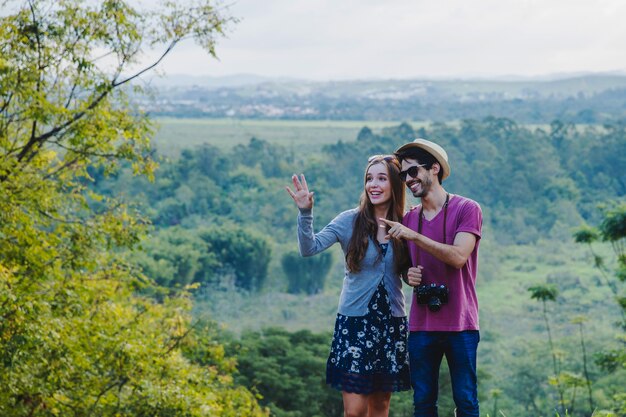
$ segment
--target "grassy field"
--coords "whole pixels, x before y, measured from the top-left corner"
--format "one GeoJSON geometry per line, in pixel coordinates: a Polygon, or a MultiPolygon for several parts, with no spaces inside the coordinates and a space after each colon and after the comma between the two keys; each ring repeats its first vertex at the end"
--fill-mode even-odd
{"type": "MultiPolygon", "coordinates": [[[[245,144],[253,137],[288,147],[297,147],[301,151],[319,150],[321,145],[335,143],[340,140],[346,142],[355,140],[359,131],[365,126],[376,132],[385,127],[396,126],[401,122],[363,121],[340,121],[282,120],[264,120],[169,118],[159,118],[155,120],[159,127],[153,141],[158,151],[162,154],[168,156],[177,156],[182,149],[207,143],[220,148],[226,149],[238,144],[245,144]]],[[[414,129],[424,124],[411,123],[414,129]]]]}
{"type": "MultiPolygon", "coordinates": [[[[322,145],[335,143],[340,140],[346,142],[354,141],[362,127],[368,127],[378,134],[383,128],[400,125],[401,121],[367,121],[297,120],[277,120],[188,118],[156,118],[157,130],[153,140],[154,145],[161,154],[170,157],[175,157],[179,155],[181,150],[203,144],[209,144],[224,150],[239,144],[246,144],[253,137],[276,144],[306,152],[317,152],[322,145]]],[[[533,124],[528,124],[523,126],[532,130],[538,129],[549,130],[549,125],[533,124]]],[[[428,127],[429,122],[409,122],[413,128],[428,127]]],[[[459,121],[449,121],[448,125],[456,125],[459,121]]],[[[578,125],[581,130],[586,126],[578,125]]]]}
{"type": "MultiPolygon", "coordinates": [[[[557,246],[551,241],[539,241],[536,245],[518,246],[498,246],[488,237],[481,247],[481,261],[477,286],[482,320],[486,331],[509,340],[519,337],[535,337],[544,331],[540,303],[530,298],[529,287],[547,282],[555,285],[559,290],[559,301],[550,306],[557,334],[571,330],[569,321],[574,315],[590,313],[599,320],[590,334],[607,336],[613,333],[611,323],[619,312],[608,288],[602,284],[597,270],[593,268],[590,255],[586,247],[567,242],[557,246]]],[[[257,330],[267,326],[280,326],[291,330],[308,329],[316,332],[331,331],[334,322],[343,276],[342,254],[338,247],[333,247],[334,263],[323,292],[313,296],[287,294],[279,290],[278,282],[284,279],[275,275],[281,274],[278,265],[272,265],[268,288],[260,294],[249,294],[232,289],[201,291],[195,307],[197,316],[208,315],[237,333],[245,329],[257,330]]],[[[410,305],[411,291],[407,286],[405,293],[407,300],[407,312],[410,305]]],[[[600,252],[610,259],[610,248],[602,246],[600,252]]]]}

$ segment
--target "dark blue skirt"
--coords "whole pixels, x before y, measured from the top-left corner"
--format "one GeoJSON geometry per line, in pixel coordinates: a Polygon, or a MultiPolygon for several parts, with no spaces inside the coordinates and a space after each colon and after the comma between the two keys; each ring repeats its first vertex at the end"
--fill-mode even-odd
{"type": "Polygon", "coordinates": [[[368,306],[368,313],[364,316],[351,317],[338,314],[336,321],[330,355],[327,364],[326,383],[341,391],[362,394],[370,394],[376,392],[393,392],[411,389],[407,342],[408,330],[406,317],[394,317],[391,312],[389,296],[381,281],[368,306]]]}

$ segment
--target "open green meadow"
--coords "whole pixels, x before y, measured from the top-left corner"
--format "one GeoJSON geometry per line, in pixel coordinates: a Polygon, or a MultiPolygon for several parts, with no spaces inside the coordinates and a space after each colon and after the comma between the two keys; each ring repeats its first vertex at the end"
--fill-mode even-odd
{"type": "MultiPolygon", "coordinates": [[[[601,278],[597,270],[593,268],[592,258],[586,247],[582,247],[571,242],[566,242],[559,246],[549,241],[542,241],[535,245],[515,246],[500,246],[493,243],[493,237],[485,236],[481,246],[479,275],[477,285],[483,330],[504,340],[528,339],[540,337],[545,331],[539,303],[530,297],[529,287],[547,282],[555,285],[561,289],[558,303],[550,307],[556,324],[556,332],[564,336],[573,329],[568,320],[582,309],[593,306],[594,316],[599,319],[589,333],[598,337],[612,337],[611,317],[617,317],[618,309],[612,301],[610,290],[601,284],[601,278]]],[[[270,266],[269,288],[257,295],[230,288],[200,290],[195,307],[195,312],[198,316],[211,317],[235,333],[278,325],[292,331],[306,329],[316,332],[332,331],[343,277],[341,250],[333,247],[334,263],[327,280],[326,288],[322,293],[310,296],[289,294],[280,290],[274,283],[284,280],[278,262],[270,266]]],[[[411,290],[407,287],[405,291],[407,302],[407,312],[410,305],[411,290]]],[[[609,247],[603,247],[603,254],[609,256],[609,247]]]]}
{"type": "MultiPolygon", "coordinates": [[[[155,118],[156,128],[153,143],[160,154],[170,157],[178,156],[181,150],[204,144],[209,144],[225,150],[241,144],[247,144],[253,137],[294,150],[309,152],[317,152],[323,145],[335,143],[339,141],[350,142],[355,140],[360,130],[367,127],[378,133],[384,128],[398,125],[403,121],[317,120],[271,120],[220,118],[216,119],[202,118],[155,118]]],[[[415,129],[429,126],[430,122],[420,122],[410,121],[410,125],[415,129]]],[[[539,124],[526,124],[527,129],[548,129],[549,125],[539,124]]],[[[450,121],[447,125],[454,126],[459,122],[450,121]]],[[[583,125],[577,126],[582,129],[583,125]]]]}
{"type": "MultiPolygon", "coordinates": [[[[158,151],[162,154],[168,156],[176,156],[183,149],[203,144],[209,144],[225,150],[239,144],[246,144],[253,137],[283,146],[301,151],[311,151],[318,150],[322,145],[335,143],[340,140],[346,142],[354,141],[359,131],[365,126],[376,131],[386,127],[397,125],[401,122],[379,121],[280,120],[203,119],[192,118],[160,118],[156,119],[158,129],[153,140],[158,151]]],[[[411,123],[416,128],[421,126],[417,123],[411,123]]]]}

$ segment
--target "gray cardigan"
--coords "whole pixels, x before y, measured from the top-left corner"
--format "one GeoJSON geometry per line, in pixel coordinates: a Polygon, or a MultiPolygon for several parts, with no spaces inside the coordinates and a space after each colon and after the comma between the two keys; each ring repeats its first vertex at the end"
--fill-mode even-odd
{"type": "MultiPolygon", "coordinates": [[[[351,272],[346,268],[338,309],[338,313],[347,316],[362,316],[368,313],[368,304],[381,280],[390,297],[392,315],[396,317],[406,317],[404,296],[402,290],[402,282],[399,274],[395,272],[395,268],[393,260],[393,247],[390,243],[386,253],[382,259],[374,241],[370,238],[366,253],[361,265],[361,272],[351,272]]],[[[318,233],[314,234],[313,229],[313,216],[311,210],[301,210],[298,216],[298,239],[300,254],[305,257],[314,255],[323,251],[339,241],[345,257],[353,229],[353,225],[358,209],[354,208],[341,213],[318,233]]]]}

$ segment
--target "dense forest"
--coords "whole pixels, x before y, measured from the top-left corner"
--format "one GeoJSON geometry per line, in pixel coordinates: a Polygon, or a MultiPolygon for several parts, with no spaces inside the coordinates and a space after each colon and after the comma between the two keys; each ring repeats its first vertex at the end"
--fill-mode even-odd
{"type": "MultiPolygon", "coordinates": [[[[297,146],[285,147],[257,138],[225,150],[207,144],[182,151],[180,157],[162,160],[154,184],[126,169],[108,177],[93,169],[93,187],[100,194],[114,196],[123,190],[126,200],[148,216],[154,228],[152,235],[133,256],[146,274],[167,287],[201,286],[196,296],[197,309],[221,320],[244,315],[259,318],[266,314],[275,325],[305,314],[297,298],[313,296],[308,312],[331,318],[336,305],[337,283],[328,276],[339,275],[341,260],[333,264],[331,254],[302,260],[295,252],[295,211],[283,190],[293,172],[304,172],[316,196],[316,222],[319,228],[339,212],[355,205],[362,188],[362,171],[368,155],[386,153],[417,136],[436,138],[449,151],[453,174],[443,183],[449,191],[463,193],[480,202],[485,213],[485,238],[480,290],[488,299],[482,309],[484,318],[495,326],[486,328],[481,345],[483,401],[511,416],[548,415],[552,396],[563,391],[569,415],[590,415],[590,402],[598,409],[622,407],[616,382],[624,379],[617,348],[611,340],[616,330],[609,324],[620,316],[610,288],[619,289],[620,281],[608,275],[608,286],[593,268],[591,254],[575,248],[573,231],[583,224],[600,224],[607,213],[622,213],[626,182],[624,124],[620,122],[584,128],[555,121],[546,130],[520,125],[511,120],[491,117],[481,120],[465,120],[460,123],[437,123],[415,130],[407,122],[375,133],[365,126],[354,140],[321,146],[318,152],[299,153],[297,146]],[[516,270],[526,296],[509,300],[518,310],[501,307],[506,290],[496,288],[500,264],[515,258],[515,248],[528,248],[516,270]],[[602,325],[593,324],[586,342],[597,358],[585,357],[584,367],[578,355],[581,341],[568,334],[577,329],[570,321],[596,317],[613,317],[602,325]],[[507,314],[518,314],[522,311],[536,320],[508,326],[512,331],[496,330],[507,314]],[[563,332],[558,338],[559,348],[546,348],[544,319],[563,332]],[[548,373],[551,349],[560,350],[559,369],[548,373]],[[558,310],[545,315],[533,299],[544,303],[557,302],[558,310]],[[587,381],[594,382],[594,393],[585,395],[587,381]],[[544,264],[557,271],[540,276],[544,264]],[[551,383],[548,374],[559,375],[551,383]],[[578,266],[566,266],[571,260],[578,266]]],[[[321,384],[329,333],[320,335],[257,327],[236,336],[223,331],[219,337],[239,364],[237,381],[262,394],[264,403],[277,415],[327,415],[320,411],[301,409],[286,392],[297,390],[304,399],[311,368],[321,384]],[[306,362],[300,365],[288,365],[291,350],[299,352],[293,360],[306,362]],[[290,375],[278,388],[277,375],[290,375]]],[[[411,415],[410,398],[400,394],[392,406],[393,416],[411,415]]],[[[339,398],[320,385],[315,395],[328,400],[319,407],[336,408],[339,398]]],[[[599,256],[607,256],[607,269],[615,262],[601,245],[599,256]]],[[[443,397],[441,407],[451,406],[450,397],[443,397]]]]}
{"type": "Polygon", "coordinates": [[[159,173],[153,185],[145,178],[134,178],[126,171],[106,179],[102,170],[91,172],[95,189],[111,196],[121,191],[138,204],[158,230],[178,225],[188,229],[200,227],[251,227],[264,235],[283,240],[293,237],[293,208],[284,203],[283,186],[293,172],[304,172],[315,190],[318,201],[316,211],[320,223],[330,220],[331,216],[356,204],[361,191],[362,169],[369,155],[391,152],[401,144],[418,136],[435,138],[448,150],[455,174],[445,184],[447,189],[456,190],[480,202],[488,214],[485,221],[499,244],[528,244],[548,235],[565,239],[571,227],[598,219],[597,205],[626,195],[626,159],[625,124],[619,122],[583,128],[555,121],[546,129],[532,129],[508,119],[490,117],[482,120],[465,120],[458,124],[436,123],[416,131],[407,122],[376,133],[364,126],[356,139],[322,147],[318,153],[300,153],[296,145],[287,148],[272,144],[270,140],[252,138],[249,143],[222,150],[209,144],[182,151],[180,158],[161,161],[159,173]]]}

